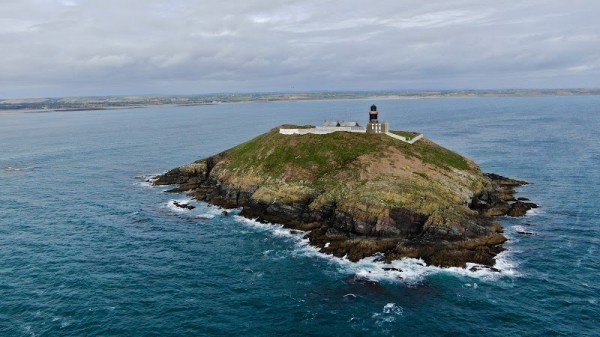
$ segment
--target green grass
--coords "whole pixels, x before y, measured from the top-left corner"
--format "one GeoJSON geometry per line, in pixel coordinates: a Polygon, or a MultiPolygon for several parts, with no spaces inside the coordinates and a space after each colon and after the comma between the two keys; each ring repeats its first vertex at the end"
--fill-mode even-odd
{"type": "MultiPolygon", "coordinates": [[[[474,168],[470,166],[468,160],[464,157],[454,152],[436,144],[430,141],[418,141],[412,144],[405,143],[396,141],[396,146],[401,147],[405,154],[421,159],[422,161],[447,170],[454,168],[461,170],[473,170],[474,168]]],[[[403,131],[391,131],[392,133],[409,138],[415,137],[418,133],[403,131]]]]}
{"type": "Polygon", "coordinates": [[[277,177],[283,175],[287,168],[302,169],[310,175],[309,179],[314,180],[344,168],[361,155],[378,151],[380,148],[376,136],[363,134],[352,134],[345,132],[339,132],[323,135],[280,135],[277,130],[259,136],[228,151],[231,161],[230,168],[260,167],[262,172],[272,177],[277,177]]]}
{"type": "Polygon", "coordinates": [[[391,130],[390,132],[399,136],[405,137],[408,140],[410,140],[419,134],[417,133],[406,131],[391,130]]]}
{"type": "Polygon", "coordinates": [[[399,174],[406,168],[393,166],[396,160],[402,161],[404,155],[439,168],[435,171],[458,169],[472,172],[474,177],[482,177],[477,167],[465,158],[426,139],[410,144],[383,134],[371,134],[338,132],[322,135],[282,135],[277,128],[228,150],[220,157],[224,162],[220,172],[226,180],[230,178],[236,183],[262,186],[260,200],[293,199],[303,195],[318,195],[314,208],[334,200],[350,210],[357,205],[378,204],[392,206],[410,207],[427,214],[433,212],[435,207],[447,207],[460,198],[459,193],[448,188],[448,184],[442,183],[447,179],[461,186],[469,187],[459,176],[450,172],[444,175],[430,174],[431,168],[421,165],[415,166],[414,176],[399,179],[399,174]],[[395,168],[389,173],[384,165],[372,166],[381,162],[395,168]],[[376,176],[364,171],[370,169],[380,170],[376,176]],[[370,162],[360,156],[368,156],[370,162]]]}
{"type": "Polygon", "coordinates": [[[419,158],[425,162],[447,169],[454,168],[461,170],[471,170],[471,168],[464,157],[456,153],[435,144],[422,142],[419,141],[413,144],[414,149],[419,158]]]}
{"type": "MultiPolygon", "coordinates": [[[[315,182],[320,179],[334,174],[354,163],[358,157],[366,154],[383,151],[390,146],[397,148],[407,155],[419,158],[425,162],[444,169],[455,168],[461,170],[471,170],[468,161],[463,157],[456,153],[430,142],[419,141],[413,144],[408,144],[384,135],[365,134],[344,132],[338,132],[322,135],[309,134],[305,135],[280,135],[277,128],[273,130],[228,150],[228,157],[231,161],[229,167],[234,170],[247,170],[251,168],[257,169],[256,173],[274,178],[280,178],[292,170],[295,177],[315,182]]],[[[393,131],[396,135],[415,137],[415,133],[403,131],[393,131]]],[[[290,129],[297,126],[289,125],[290,129]]]]}
{"type": "Polygon", "coordinates": [[[311,129],[316,127],[313,125],[304,125],[300,126],[296,125],[285,124],[279,127],[282,129],[311,129]]]}

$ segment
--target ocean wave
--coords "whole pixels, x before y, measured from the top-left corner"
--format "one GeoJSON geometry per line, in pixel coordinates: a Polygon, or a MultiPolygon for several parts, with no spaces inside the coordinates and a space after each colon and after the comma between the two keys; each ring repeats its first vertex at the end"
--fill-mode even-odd
{"type": "Polygon", "coordinates": [[[264,223],[251,219],[246,218],[235,214],[234,219],[240,223],[259,229],[269,232],[275,236],[280,237],[284,237],[293,239],[299,243],[303,241],[303,238],[307,232],[293,229],[286,228],[282,225],[278,224],[264,223]]]}
{"type": "Polygon", "coordinates": [[[16,172],[29,171],[41,168],[41,166],[25,166],[21,167],[15,166],[5,166],[7,167],[3,167],[3,170],[7,172],[16,172]]]}
{"type": "Polygon", "coordinates": [[[378,261],[379,256],[367,257],[355,263],[345,260],[340,263],[340,267],[344,272],[352,274],[361,279],[379,282],[401,282],[410,285],[418,285],[429,276],[437,274],[450,274],[479,279],[483,281],[495,281],[502,277],[514,277],[519,275],[515,268],[515,264],[509,259],[507,254],[500,253],[496,258],[496,263],[492,268],[482,265],[471,263],[467,263],[466,268],[454,267],[440,267],[427,265],[422,259],[406,258],[386,263],[378,261]]]}
{"type": "Polygon", "coordinates": [[[486,281],[494,281],[504,277],[516,277],[521,275],[516,268],[516,263],[511,260],[509,252],[505,251],[496,256],[496,263],[492,268],[482,265],[467,262],[466,268],[452,267],[440,267],[427,265],[422,259],[406,258],[386,263],[380,261],[383,254],[378,254],[353,262],[345,257],[341,258],[320,252],[318,248],[311,245],[308,240],[304,237],[307,232],[286,228],[282,225],[278,224],[263,223],[235,215],[235,220],[247,226],[266,231],[277,237],[283,237],[293,240],[295,248],[292,254],[327,260],[335,265],[339,273],[352,277],[357,281],[403,283],[409,285],[418,285],[428,276],[442,273],[458,275],[486,281]]]}
{"type": "Polygon", "coordinates": [[[148,175],[140,175],[133,178],[138,180],[137,184],[136,185],[144,187],[158,187],[153,183],[156,181],[157,177],[160,174],[152,174],[148,175]]]}
{"type": "Polygon", "coordinates": [[[199,202],[189,197],[185,197],[183,198],[171,199],[161,205],[163,207],[176,214],[180,217],[199,220],[211,220],[221,216],[235,215],[238,210],[234,209],[226,209],[208,204],[204,202],[199,202]]]}
{"type": "Polygon", "coordinates": [[[536,235],[536,233],[531,230],[530,226],[526,227],[523,225],[516,225],[510,228],[517,234],[527,236],[532,235],[536,235]]]}
{"type": "Polygon", "coordinates": [[[538,216],[543,214],[544,213],[540,206],[539,208],[534,208],[527,210],[526,214],[524,215],[529,216],[538,216]]]}
{"type": "Polygon", "coordinates": [[[372,318],[374,319],[377,326],[381,326],[387,323],[392,323],[396,321],[396,316],[403,316],[403,307],[399,306],[394,303],[387,303],[383,308],[381,312],[373,313],[372,318]]]}
{"type": "Polygon", "coordinates": [[[190,204],[192,200],[191,198],[184,198],[180,199],[172,199],[168,201],[165,205],[169,210],[179,213],[183,213],[191,211],[189,209],[183,208],[176,205],[177,204],[183,205],[184,204],[190,204]]]}

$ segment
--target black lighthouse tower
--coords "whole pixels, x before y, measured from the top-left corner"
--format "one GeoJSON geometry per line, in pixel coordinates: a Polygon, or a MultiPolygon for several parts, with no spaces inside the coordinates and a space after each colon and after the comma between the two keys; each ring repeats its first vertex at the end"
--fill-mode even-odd
{"type": "Polygon", "coordinates": [[[369,116],[369,123],[378,123],[378,113],[376,105],[373,104],[370,109],[369,116]]]}
{"type": "Polygon", "coordinates": [[[379,121],[378,116],[379,118],[378,113],[376,105],[373,104],[370,109],[369,114],[369,122],[367,125],[366,129],[366,133],[373,133],[378,134],[383,133],[387,133],[389,129],[389,127],[388,123],[382,122],[379,121]]]}

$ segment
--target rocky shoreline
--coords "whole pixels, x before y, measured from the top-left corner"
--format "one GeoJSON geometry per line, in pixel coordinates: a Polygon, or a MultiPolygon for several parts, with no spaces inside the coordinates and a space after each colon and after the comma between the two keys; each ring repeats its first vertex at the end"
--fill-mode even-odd
{"type": "Polygon", "coordinates": [[[366,204],[366,209],[343,210],[334,202],[325,203],[316,208],[310,206],[320,193],[307,194],[296,200],[272,200],[267,202],[252,197],[261,186],[255,185],[243,187],[219,179],[214,169],[225,156],[224,152],[192,164],[173,169],[155,178],[154,185],[179,185],[167,192],[185,192],[195,199],[226,208],[241,208],[240,215],[258,221],[282,224],[286,227],[306,231],[310,243],[325,253],[355,261],[378,253],[382,253],[382,260],[386,262],[406,257],[423,259],[428,265],[465,267],[468,262],[493,267],[495,256],[503,250],[502,244],[506,241],[501,225],[493,221],[492,217],[505,216],[517,217],[525,215],[527,211],[538,206],[525,198],[515,198],[516,188],[528,182],[508,178],[495,174],[484,174],[489,181],[487,188],[473,195],[467,207],[473,212],[459,224],[454,224],[449,220],[441,219],[406,208],[392,206],[381,216],[373,216],[374,212],[366,204]]]}

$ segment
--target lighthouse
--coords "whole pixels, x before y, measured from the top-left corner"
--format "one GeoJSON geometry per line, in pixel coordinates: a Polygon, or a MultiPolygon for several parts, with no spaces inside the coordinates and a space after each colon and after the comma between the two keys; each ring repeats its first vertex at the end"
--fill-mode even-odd
{"type": "Polygon", "coordinates": [[[370,109],[369,116],[369,123],[378,123],[378,113],[376,105],[373,104],[370,109]]]}
{"type": "Polygon", "coordinates": [[[366,133],[376,134],[385,133],[389,131],[389,127],[388,123],[379,122],[379,113],[377,109],[376,105],[373,104],[370,109],[369,114],[369,121],[366,128],[366,133]]]}

